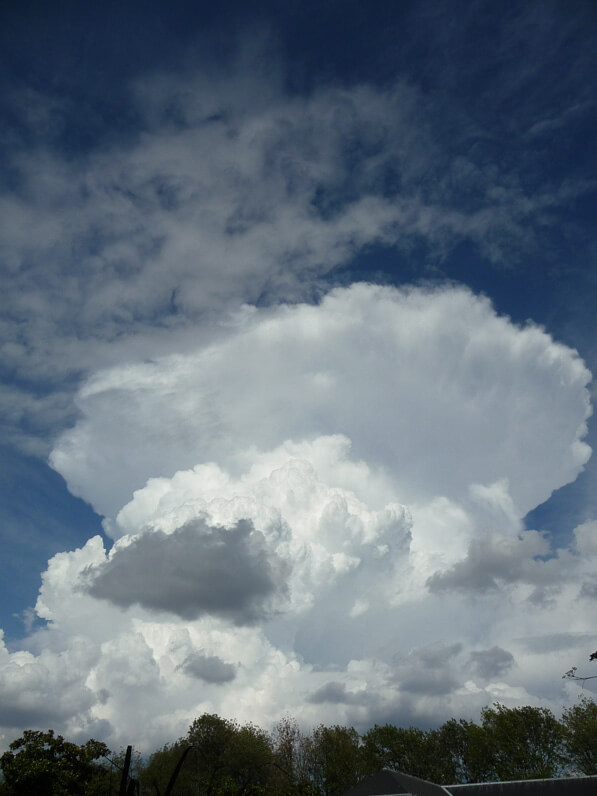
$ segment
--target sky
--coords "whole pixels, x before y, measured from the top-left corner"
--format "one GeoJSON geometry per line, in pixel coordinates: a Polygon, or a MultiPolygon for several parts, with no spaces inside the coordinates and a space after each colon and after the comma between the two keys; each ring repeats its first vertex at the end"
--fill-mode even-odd
{"type": "Polygon", "coordinates": [[[573,665],[592,676],[597,590],[597,476],[592,372],[597,372],[597,212],[597,11],[593,2],[318,1],[86,3],[22,1],[0,10],[0,374],[0,536],[0,748],[29,726],[149,751],[182,735],[195,717],[207,711],[270,728],[286,714],[307,728],[320,724],[435,726],[453,716],[476,719],[485,704],[540,705],[559,713],[583,692],[563,675],[573,665]]]}

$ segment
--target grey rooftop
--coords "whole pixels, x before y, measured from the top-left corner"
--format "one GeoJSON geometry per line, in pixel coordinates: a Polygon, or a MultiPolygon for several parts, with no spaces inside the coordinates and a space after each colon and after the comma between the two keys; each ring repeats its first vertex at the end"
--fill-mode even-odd
{"type": "Polygon", "coordinates": [[[377,773],[363,780],[344,794],[344,796],[397,796],[403,794],[413,796],[444,796],[448,794],[455,796],[498,796],[502,793],[506,796],[538,796],[542,794],[549,796],[594,796],[597,792],[597,776],[589,776],[482,783],[438,785],[401,772],[388,769],[383,769],[377,773]]]}

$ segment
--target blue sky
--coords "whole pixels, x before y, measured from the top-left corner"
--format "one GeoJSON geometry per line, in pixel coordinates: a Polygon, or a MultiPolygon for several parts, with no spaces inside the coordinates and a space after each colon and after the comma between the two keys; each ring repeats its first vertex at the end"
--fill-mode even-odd
{"type": "Polygon", "coordinates": [[[322,721],[432,724],[451,715],[471,715],[495,699],[560,707],[575,699],[574,686],[558,676],[592,652],[597,528],[591,374],[597,367],[594,308],[597,304],[595,7],[587,3],[430,2],[200,3],[4,4],[0,27],[3,80],[0,135],[2,299],[1,620],[6,647],[0,657],[0,734],[5,744],[24,726],[48,726],[148,748],[176,736],[204,709],[268,723],[291,711],[306,725],[322,721]],[[127,667],[139,674],[139,696],[125,689],[127,667]],[[64,698],[35,708],[53,690],[64,698]],[[141,708],[143,687],[156,696],[141,708]]]}

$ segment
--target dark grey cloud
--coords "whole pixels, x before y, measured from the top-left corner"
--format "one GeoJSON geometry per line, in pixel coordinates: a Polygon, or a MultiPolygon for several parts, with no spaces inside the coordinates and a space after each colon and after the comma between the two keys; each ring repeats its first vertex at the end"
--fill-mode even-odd
{"type": "Polygon", "coordinates": [[[456,642],[452,644],[436,644],[418,648],[414,650],[404,659],[397,662],[396,679],[402,690],[411,694],[425,694],[438,696],[447,695],[459,687],[460,683],[456,675],[457,666],[455,660],[462,651],[462,644],[456,642]]]}
{"type": "Polygon", "coordinates": [[[489,649],[483,650],[475,651],[470,654],[470,660],[478,677],[485,680],[489,680],[504,675],[511,668],[514,663],[514,658],[511,653],[496,645],[489,649]]]}
{"type": "Polygon", "coordinates": [[[13,672],[13,677],[5,675],[0,683],[0,727],[45,727],[65,722],[74,715],[87,713],[91,707],[99,701],[94,693],[82,684],[63,679],[55,673],[47,671],[40,676],[30,678],[26,667],[24,672],[13,672]]]}
{"type": "Polygon", "coordinates": [[[580,597],[594,600],[597,599],[597,579],[593,578],[585,581],[582,583],[580,591],[580,597]]]}
{"type": "Polygon", "coordinates": [[[330,681],[308,696],[307,701],[313,704],[322,704],[326,703],[331,704],[361,705],[368,704],[372,701],[366,690],[360,690],[356,692],[348,692],[344,684],[336,681],[330,681]]]}
{"type": "Polygon", "coordinates": [[[448,661],[456,657],[462,650],[462,644],[458,642],[451,644],[442,644],[434,645],[418,648],[414,654],[417,659],[417,663],[430,668],[442,666],[448,661]]]}
{"type": "Polygon", "coordinates": [[[545,555],[549,550],[549,545],[541,533],[534,531],[529,531],[517,538],[493,534],[472,540],[465,558],[446,571],[437,572],[427,580],[427,586],[432,593],[453,590],[478,593],[499,590],[503,585],[522,580],[542,587],[532,598],[541,603],[548,593],[559,565],[559,560],[543,561],[536,561],[536,557],[545,555]]]}
{"type": "Polygon", "coordinates": [[[224,662],[219,656],[210,656],[206,655],[201,651],[195,651],[186,658],[179,668],[188,675],[202,680],[209,683],[220,684],[230,682],[236,678],[236,667],[232,664],[224,662]]]}
{"type": "Polygon", "coordinates": [[[68,716],[68,711],[56,712],[56,704],[43,705],[43,699],[36,705],[20,705],[13,702],[9,703],[3,703],[0,707],[0,726],[5,727],[39,727],[54,723],[58,720],[65,720],[68,716]]]}
{"type": "Polygon", "coordinates": [[[499,589],[499,582],[509,582],[515,579],[520,572],[521,562],[513,557],[505,550],[497,550],[490,545],[486,539],[475,539],[471,542],[467,557],[445,572],[437,572],[427,580],[427,586],[431,592],[438,592],[450,590],[457,590],[477,592],[485,592],[499,589]]]}
{"type": "Polygon", "coordinates": [[[595,641],[595,635],[576,632],[562,632],[560,633],[546,634],[517,639],[527,650],[533,653],[550,653],[568,649],[572,650],[580,646],[588,646],[595,641]]]}
{"type": "Polygon", "coordinates": [[[403,691],[413,694],[419,694],[431,696],[443,696],[451,693],[461,685],[460,681],[456,679],[453,673],[447,669],[438,669],[427,670],[423,669],[418,671],[414,669],[399,678],[400,685],[403,691]]]}
{"type": "Polygon", "coordinates": [[[209,526],[200,518],[169,534],[158,531],[144,533],[128,546],[120,549],[104,564],[88,571],[87,591],[94,596],[106,599],[119,606],[128,607],[136,603],[148,609],[171,612],[191,621],[207,613],[231,620],[237,625],[254,623],[270,613],[272,600],[284,593],[287,566],[267,549],[263,534],[255,530],[251,522],[242,520],[230,529],[209,526]]]}

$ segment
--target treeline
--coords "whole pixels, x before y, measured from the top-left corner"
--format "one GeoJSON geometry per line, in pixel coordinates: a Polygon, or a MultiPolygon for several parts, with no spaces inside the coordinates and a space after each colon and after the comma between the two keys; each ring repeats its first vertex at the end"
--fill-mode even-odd
{"type": "MultiPolygon", "coordinates": [[[[145,761],[138,755],[134,756],[126,792],[157,796],[274,796],[339,796],[359,781],[386,766],[441,784],[558,777],[566,775],[597,774],[597,703],[585,698],[557,719],[547,708],[526,707],[508,708],[499,704],[483,709],[479,722],[451,719],[435,730],[397,727],[391,724],[376,725],[361,735],[353,727],[320,725],[311,732],[303,733],[292,718],[284,718],[270,733],[251,723],[243,725],[208,713],[194,720],[185,736],[155,751],[145,761]]],[[[29,731],[0,759],[5,780],[0,790],[5,796],[75,794],[94,796],[119,793],[124,753],[111,757],[104,746],[93,741],[79,748],[52,734],[29,731]],[[56,746],[58,739],[64,745],[62,751],[56,746]]]]}

